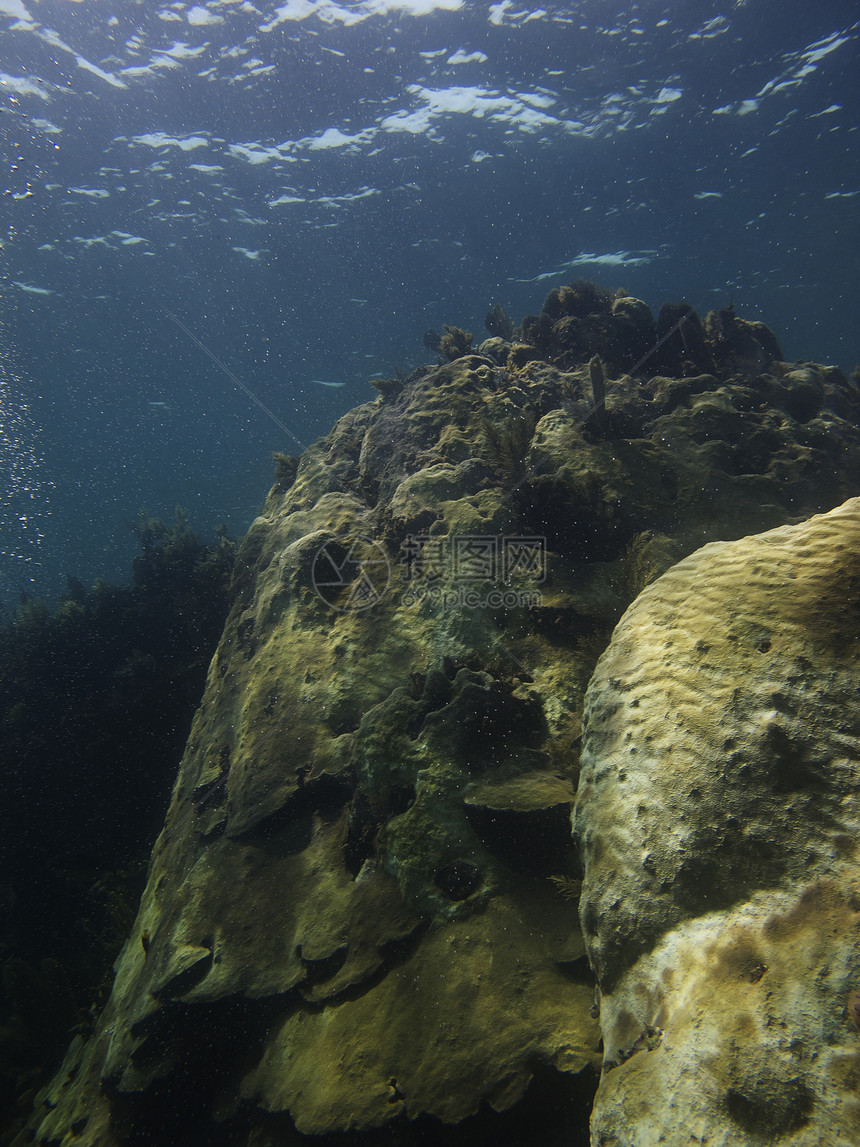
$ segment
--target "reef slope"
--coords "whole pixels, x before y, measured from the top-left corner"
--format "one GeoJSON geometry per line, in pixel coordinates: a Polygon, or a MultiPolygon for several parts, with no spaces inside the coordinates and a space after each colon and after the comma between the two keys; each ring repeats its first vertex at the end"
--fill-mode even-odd
{"type": "MultiPolygon", "coordinates": [[[[797,521],[860,492],[860,394],[833,368],[782,363],[769,330],[734,318],[669,326],[655,356],[656,323],[644,303],[564,289],[511,345],[497,337],[449,362],[377,384],[380,396],[346,415],[296,463],[282,458],[278,480],[236,559],[231,612],[193,726],[133,931],[119,959],[113,994],[91,1037],[76,1039],[60,1073],[40,1097],[31,1133],[39,1144],[219,1142],[287,1144],[293,1137],[399,1126],[402,1143],[410,1120],[443,1142],[447,1126],[515,1109],[538,1076],[587,1116],[601,1060],[591,972],[576,909],[582,867],[568,825],[577,782],[584,688],[619,616],[648,581],[703,543],[797,521]]],[[[589,936],[601,979],[620,974],[620,955],[605,956],[589,936]]]]}

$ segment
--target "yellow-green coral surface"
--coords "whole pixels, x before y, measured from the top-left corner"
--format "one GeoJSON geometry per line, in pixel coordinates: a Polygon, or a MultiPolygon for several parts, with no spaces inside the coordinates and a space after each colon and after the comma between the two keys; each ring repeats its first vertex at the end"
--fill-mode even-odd
{"type": "Polygon", "coordinates": [[[751,1145],[767,1142],[807,1146],[856,1144],[860,1138],[860,1034],[846,1007],[860,984],[860,498],[824,515],[737,541],[709,544],[681,562],[643,592],[619,624],[589,686],[582,774],[575,813],[586,867],[580,909],[589,953],[604,993],[600,1007],[606,1059],[593,1119],[593,1141],[635,1147],[663,1144],[751,1145]]]}
{"type": "Polygon", "coordinates": [[[617,619],[642,582],[703,542],[796,519],[860,491],[858,397],[838,371],[773,363],[757,382],[730,374],[606,378],[606,417],[592,429],[587,365],[564,371],[531,353],[505,356],[494,339],[494,358],[470,354],[380,389],[381,397],[348,413],[279,480],[237,557],[232,609],[196,715],[133,931],[118,961],[113,994],[91,1037],[76,1040],[62,1069],[40,1099],[31,1130],[37,1143],[196,1142],[293,1143],[296,1133],[354,1132],[433,1117],[450,1124],[518,1104],[533,1076],[582,1083],[571,1119],[586,1118],[600,1035],[593,1009],[594,984],[572,895],[582,874],[568,819],[577,781],[584,687],[617,619]],[[511,539],[543,540],[539,569],[499,561],[511,539]],[[804,386],[802,411],[782,400],[804,386]]]}

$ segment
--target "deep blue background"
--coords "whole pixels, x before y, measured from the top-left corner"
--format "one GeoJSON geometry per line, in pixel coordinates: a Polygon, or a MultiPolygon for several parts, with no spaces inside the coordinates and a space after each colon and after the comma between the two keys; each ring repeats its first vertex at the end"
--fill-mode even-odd
{"type": "Polygon", "coordinates": [[[298,449],[168,316],[172,311],[306,444],[355,404],[376,397],[366,379],[426,361],[422,332],[448,321],[481,334],[487,307],[501,301],[515,320],[539,308],[548,289],[580,275],[625,288],[653,305],[684,298],[702,313],[733,300],[741,316],[768,322],[788,357],[835,363],[847,371],[860,361],[857,4],[762,0],[739,5],[598,2],[530,9],[476,4],[418,14],[413,3],[372,16],[364,3],[308,5],[308,16],[270,24],[276,10],[211,9],[221,23],[198,24],[194,6],[41,0],[24,21],[0,14],[0,127],[6,172],[0,300],[0,598],[12,603],[21,589],[55,596],[67,576],[123,578],[136,544],[126,525],[141,507],[168,518],[180,503],[204,532],[222,520],[238,535],[253,517],[271,480],[270,451],[298,449]],[[350,146],[315,147],[329,127],[359,138],[350,146]],[[196,135],[206,146],[134,142],[154,132],[179,142],[196,135]],[[396,117],[420,114],[433,97],[437,110],[399,131],[396,117]],[[281,158],[249,162],[277,145],[281,158]],[[487,58],[449,63],[456,51],[487,58]],[[273,206],[285,194],[302,202],[273,206]]]}

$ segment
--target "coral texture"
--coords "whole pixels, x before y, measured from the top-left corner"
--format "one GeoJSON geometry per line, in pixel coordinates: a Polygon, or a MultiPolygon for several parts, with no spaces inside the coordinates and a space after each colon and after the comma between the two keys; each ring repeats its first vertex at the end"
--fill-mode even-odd
{"type": "Polygon", "coordinates": [[[585,876],[580,908],[589,955],[603,992],[601,1014],[606,1059],[593,1119],[593,1142],[632,1147],[663,1143],[753,1144],[782,1141],[804,1145],[856,1143],[860,1124],[860,1043],[849,1005],[860,980],[860,501],[854,498],[827,515],[732,542],[709,544],[682,561],[645,590],[621,620],[589,686],[576,823],[581,839],[585,876]]]}
{"type": "MultiPolygon", "coordinates": [[[[549,1112],[575,1081],[580,1112],[586,1119],[600,1058],[593,983],[574,901],[582,873],[570,829],[585,685],[617,619],[643,584],[702,543],[794,521],[860,493],[860,395],[837,370],[778,362],[773,336],[752,338],[757,353],[722,369],[708,323],[695,329],[714,360],[714,373],[702,373],[690,357],[692,318],[669,373],[620,374],[653,346],[654,320],[644,303],[577,286],[548,300],[549,311],[521,329],[513,346],[497,335],[486,347],[377,387],[380,396],[346,415],[292,467],[281,461],[277,482],[236,558],[232,608],[189,740],[134,929],[118,962],[114,992],[92,1038],[74,1044],[32,1127],[39,1143],[160,1142],[164,1125],[195,1142],[211,1141],[216,1126],[235,1143],[289,1143],[292,1135],[370,1130],[395,1121],[403,1138],[412,1119],[456,1124],[514,1108],[549,1079],[549,1112]],[[599,424],[592,423],[594,380],[587,363],[599,353],[604,402],[599,424]]],[[[611,945],[595,953],[602,978],[622,971],[611,945]]]]}

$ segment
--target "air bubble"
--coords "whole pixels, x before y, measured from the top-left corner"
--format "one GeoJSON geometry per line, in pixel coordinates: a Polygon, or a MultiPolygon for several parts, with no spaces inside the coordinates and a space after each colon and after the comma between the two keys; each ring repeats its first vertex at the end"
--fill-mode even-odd
{"type": "Polygon", "coordinates": [[[4,540],[0,555],[0,597],[4,596],[7,589],[14,593],[22,587],[18,572],[21,567],[27,567],[26,582],[31,582],[33,565],[39,565],[40,549],[44,536],[39,520],[49,512],[48,499],[50,484],[41,478],[43,462],[38,449],[38,431],[27,404],[21,379],[0,360],[0,536],[4,540]]]}

